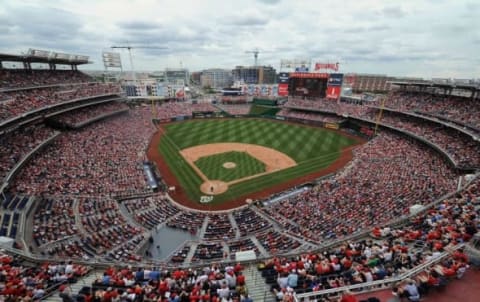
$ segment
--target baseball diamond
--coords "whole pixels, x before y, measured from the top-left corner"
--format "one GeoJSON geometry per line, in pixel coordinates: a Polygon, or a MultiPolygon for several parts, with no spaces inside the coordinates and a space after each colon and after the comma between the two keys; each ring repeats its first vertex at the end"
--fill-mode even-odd
{"type": "MultiPolygon", "coordinates": [[[[260,173],[265,172],[265,164],[245,152],[232,151],[230,152],[226,152],[209,156],[204,156],[195,161],[194,164],[210,179],[216,179],[226,181],[228,182],[237,179],[260,173]],[[222,164],[230,162],[236,166],[234,168],[225,168],[222,164]]],[[[215,144],[211,147],[215,148],[215,144]]],[[[230,167],[231,165],[226,166],[230,167]]]]}
{"type": "MultiPolygon", "coordinates": [[[[160,130],[161,137],[158,143],[153,142],[150,146],[149,157],[155,148],[161,157],[155,159],[162,174],[166,176],[171,175],[166,181],[169,186],[176,185],[175,198],[188,206],[199,207],[200,199],[207,195],[215,195],[208,204],[209,211],[217,206],[228,207],[229,201],[257,197],[260,192],[268,188],[287,184],[296,180],[298,185],[299,177],[304,177],[327,168],[343,156],[350,156],[352,148],[361,142],[341,132],[272,120],[256,119],[216,119],[214,120],[195,120],[163,125],[160,130]],[[247,151],[246,146],[254,146],[272,151],[254,153],[247,151]],[[231,170],[221,167],[226,162],[233,162],[237,167],[231,170]],[[270,164],[265,164],[265,172],[261,172],[261,163],[266,161],[270,157],[270,164]],[[281,154],[278,158],[274,154],[281,154]],[[267,155],[262,158],[262,153],[267,155]]],[[[236,207],[244,202],[235,202],[236,207]]],[[[301,178],[304,183],[308,180],[301,178]]]]}

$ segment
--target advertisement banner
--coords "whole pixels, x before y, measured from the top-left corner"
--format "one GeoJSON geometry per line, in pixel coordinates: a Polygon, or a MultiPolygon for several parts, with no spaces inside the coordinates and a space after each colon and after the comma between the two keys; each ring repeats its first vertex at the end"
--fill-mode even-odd
{"type": "Polygon", "coordinates": [[[339,64],[338,62],[336,63],[315,63],[315,65],[314,70],[316,71],[324,69],[328,69],[336,71],[340,70],[339,69],[339,64]]]}
{"type": "Polygon", "coordinates": [[[271,95],[274,96],[278,96],[278,85],[274,85],[272,86],[271,95]]]}
{"type": "Polygon", "coordinates": [[[182,88],[180,91],[179,89],[176,93],[176,97],[179,98],[184,98],[185,96],[184,90],[182,88]]]}
{"type": "Polygon", "coordinates": [[[165,85],[158,84],[157,87],[157,96],[165,96],[166,94],[166,90],[164,86],[165,85]]]}
{"type": "Polygon", "coordinates": [[[278,95],[281,96],[288,96],[288,84],[279,84],[278,87],[278,95]]]}
{"type": "Polygon", "coordinates": [[[298,66],[300,67],[295,67],[295,72],[308,72],[309,70],[309,68],[305,66],[298,66]]]}
{"type": "Polygon", "coordinates": [[[325,128],[337,130],[339,129],[339,125],[336,123],[330,123],[326,122],[324,125],[325,128]]]}
{"type": "Polygon", "coordinates": [[[280,62],[280,68],[294,68],[292,69],[303,68],[310,69],[311,61],[310,59],[298,59],[290,60],[282,59],[280,62]]]}
{"type": "Polygon", "coordinates": [[[327,93],[326,97],[330,99],[338,99],[340,96],[341,86],[328,86],[327,89],[327,93]]]}
{"type": "Polygon", "coordinates": [[[255,91],[255,85],[248,85],[248,95],[254,95],[255,91]]]}
{"type": "Polygon", "coordinates": [[[268,89],[266,85],[262,85],[260,88],[260,93],[262,96],[266,96],[270,95],[268,93],[268,89]]]}
{"type": "Polygon", "coordinates": [[[250,96],[278,96],[279,90],[279,85],[286,85],[288,91],[288,84],[275,84],[273,85],[244,85],[240,86],[241,90],[245,92],[244,94],[250,96]]]}
{"type": "Polygon", "coordinates": [[[287,83],[288,85],[289,77],[289,73],[287,72],[280,72],[278,76],[278,83],[287,83]]]}
{"type": "Polygon", "coordinates": [[[343,78],[343,74],[337,73],[333,73],[331,74],[330,74],[327,85],[330,86],[341,86],[342,84],[343,78]]]}
{"type": "Polygon", "coordinates": [[[290,79],[291,78],[321,78],[326,79],[330,76],[329,75],[328,73],[315,73],[297,72],[293,72],[289,74],[290,79]]]}

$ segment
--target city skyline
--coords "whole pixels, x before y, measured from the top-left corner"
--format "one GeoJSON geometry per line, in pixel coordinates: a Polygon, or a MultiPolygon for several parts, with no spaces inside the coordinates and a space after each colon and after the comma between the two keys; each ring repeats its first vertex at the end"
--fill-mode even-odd
{"type": "MultiPolygon", "coordinates": [[[[480,48],[480,33],[476,30],[480,24],[476,17],[480,11],[480,4],[472,1],[404,1],[400,3],[392,1],[312,1],[250,0],[239,3],[231,1],[156,1],[152,0],[138,1],[73,1],[69,0],[43,1],[30,0],[21,2],[6,0],[0,8],[0,52],[18,54],[32,48],[86,55],[95,63],[81,68],[91,70],[103,70],[101,53],[113,45],[164,47],[168,49],[133,49],[135,71],[151,71],[183,67],[196,71],[211,68],[233,69],[238,65],[249,66],[254,64],[253,54],[245,52],[256,48],[260,50],[258,65],[271,65],[280,72],[280,59],[311,59],[312,63],[321,62],[340,63],[340,72],[351,72],[424,77],[480,78],[480,59],[477,53],[480,48]]],[[[120,49],[124,70],[131,70],[127,51],[120,49]]]]}

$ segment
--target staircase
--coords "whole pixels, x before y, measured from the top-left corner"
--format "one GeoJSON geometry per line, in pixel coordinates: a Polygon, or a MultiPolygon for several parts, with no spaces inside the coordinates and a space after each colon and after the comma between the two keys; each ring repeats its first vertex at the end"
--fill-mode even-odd
{"type": "MultiPolygon", "coordinates": [[[[76,283],[67,285],[70,287],[70,291],[73,295],[77,295],[82,288],[86,286],[91,287],[94,281],[101,276],[102,276],[103,272],[92,270],[90,273],[83,277],[78,279],[76,283]]],[[[45,301],[58,302],[62,302],[62,298],[59,296],[59,292],[55,291],[52,296],[50,296],[41,300],[45,301]]]]}
{"type": "Polygon", "coordinates": [[[256,302],[276,302],[274,295],[270,291],[269,286],[265,283],[265,279],[262,277],[261,273],[257,268],[255,264],[254,264],[245,268],[243,272],[245,276],[246,285],[248,290],[248,293],[251,299],[256,302]]]}

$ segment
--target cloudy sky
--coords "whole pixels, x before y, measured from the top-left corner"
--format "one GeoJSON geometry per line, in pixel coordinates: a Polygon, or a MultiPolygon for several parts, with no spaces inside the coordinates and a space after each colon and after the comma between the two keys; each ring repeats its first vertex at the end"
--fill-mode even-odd
{"type": "MultiPolygon", "coordinates": [[[[33,48],[88,55],[94,63],[84,69],[102,69],[101,53],[113,45],[164,47],[168,49],[134,49],[135,70],[159,70],[184,66],[193,71],[211,67],[232,68],[237,65],[253,65],[253,55],[244,52],[256,48],[260,49],[259,64],[271,65],[279,69],[281,59],[307,58],[315,62],[340,62],[341,72],[379,73],[402,76],[480,78],[480,1],[476,0],[395,0],[244,0],[240,1],[222,0],[34,0],[0,0],[0,53],[20,53],[33,48]]],[[[130,68],[127,51],[121,50],[125,70],[130,68]]]]}

